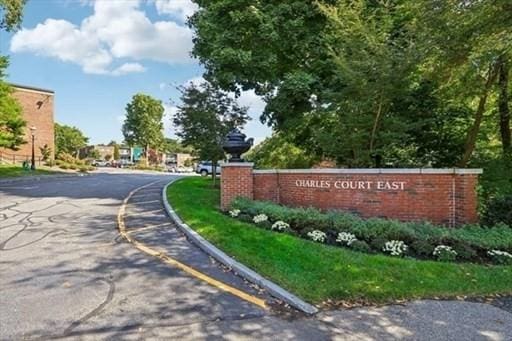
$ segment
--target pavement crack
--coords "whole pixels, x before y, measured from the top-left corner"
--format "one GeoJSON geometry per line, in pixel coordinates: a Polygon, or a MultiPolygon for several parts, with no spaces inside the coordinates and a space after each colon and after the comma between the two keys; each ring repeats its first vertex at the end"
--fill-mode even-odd
{"type": "Polygon", "coordinates": [[[66,328],[62,334],[62,337],[66,337],[76,328],[83,323],[92,318],[102,313],[103,310],[113,299],[115,291],[115,284],[113,279],[102,278],[98,281],[103,281],[109,285],[109,291],[105,300],[90,312],[83,317],[78,320],[73,322],[66,328]]]}

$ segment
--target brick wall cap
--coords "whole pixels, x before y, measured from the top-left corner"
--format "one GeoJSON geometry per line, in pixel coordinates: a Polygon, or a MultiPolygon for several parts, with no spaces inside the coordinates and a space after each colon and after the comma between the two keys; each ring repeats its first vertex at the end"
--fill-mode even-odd
{"type": "Polygon", "coordinates": [[[254,165],[254,163],[246,162],[235,162],[231,163],[227,162],[221,162],[219,163],[221,167],[221,168],[234,167],[251,167],[251,169],[254,165]]]}
{"type": "Polygon", "coordinates": [[[330,168],[326,169],[279,169],[257,170],[252,171],[256,174],[334,174],[483,174],[483,169],[470,169],[448,168],[414,168],[392,169],[393,168],[377,169],[368,168],[362,169],[333,169],[330,168]]]}

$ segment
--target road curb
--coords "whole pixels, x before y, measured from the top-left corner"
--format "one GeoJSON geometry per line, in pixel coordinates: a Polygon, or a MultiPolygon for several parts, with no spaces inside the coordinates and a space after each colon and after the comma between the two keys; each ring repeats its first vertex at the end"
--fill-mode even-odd
{"type": "Polygon", "coordinates": [[[176,179],[168,183],[162,190],[162,198],[165,209],[171,218],[182,232],[195,244],[205,252],[218,261],[226,266],[231,268],[239,275],[247,280],[256,284],[267,290],[273,296],[283,301],[297,309],[311,315],[317,313],[318,309],[312,305],[304,301],[276,284],[270,281],[244,265],[235,260],[206,240],[181,220],[167,200],[167,189],[176,179]]]}

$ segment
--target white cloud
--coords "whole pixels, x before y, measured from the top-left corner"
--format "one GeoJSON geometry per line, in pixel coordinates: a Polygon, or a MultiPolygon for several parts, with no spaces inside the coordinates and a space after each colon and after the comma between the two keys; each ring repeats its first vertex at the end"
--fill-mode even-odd
{"type": "Polygon", "coordinates": [[[192,16],[198,8],[196,4],[189,0],[155,0],[155,4],[158,14],[167,14],[175,17],[179,17],[183,21],[187,19],[187,17],[192,16]]]}
{"type": "Polygon", "coordinates": [[[112,71],[112,75],[117,76],[124,75],[130,73],[140,73],[145,71],[146,70],[141,64],[137,63],[126,63],[112,71]]]}
{"type": "Polygon", "coordinates": [[[144,12],[140,9],[140,0],[120,1],[96,0],[94,4],[94,13],[82,21],[79,26],[65,20],[48,19],[44,22],[31,29],[24,28],[16,33],[11,40],[11,52],[32,52],[36,54],[55,58],[80,65],[85,73],[119,75],[135,72],[144,72],[144,67],[138,63],[126,63],[114,70],[112,64],[118,59],[130,59],[134,61],[149,60],[170,63],[186,63],[191,61],[189,52],[192,48],[192,31],[188,28],[173,21],[161,21],[151,22],[144,12]]]}

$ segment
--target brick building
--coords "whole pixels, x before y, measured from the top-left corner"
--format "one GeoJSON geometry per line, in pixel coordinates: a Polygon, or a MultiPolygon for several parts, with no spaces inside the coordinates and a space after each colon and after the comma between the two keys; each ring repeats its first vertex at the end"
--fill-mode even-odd
{"type": "Polygon", "coordinates": [[[15,151],[8,149],[4,149],[0,148],[1,158],[10,161],[23,162],[23,160],[30,159],[32,151],[31,136],[30,128],[35,126],[35,153],[37,160],[42,156],[39,147],[43,147],[46,143],[51,149],[53,158],[55,149],[54,140],[54,91],[40,88],[15,84],[10,84],[14,89],[12,96],[18,100],[22,108],[22,113],[23,117],[26,122],[25,144],[21,145],[19,150],[15,151]]]}

